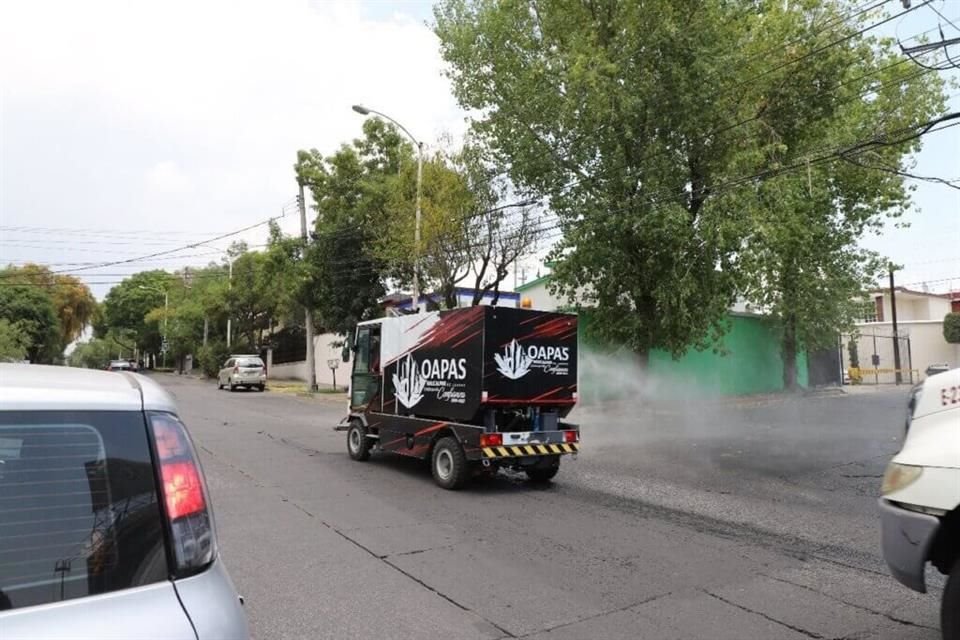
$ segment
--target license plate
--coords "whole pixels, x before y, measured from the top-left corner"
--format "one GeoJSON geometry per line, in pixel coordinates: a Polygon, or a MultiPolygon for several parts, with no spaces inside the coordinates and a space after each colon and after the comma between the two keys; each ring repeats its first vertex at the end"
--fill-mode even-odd
{"type": "Polygon", "coordinates": [[[521,432],[519,433],[503,433],[503,440],[505,445],[511,445],[537,443],[541,442],[537,435],[529,432],[521,432]]]}

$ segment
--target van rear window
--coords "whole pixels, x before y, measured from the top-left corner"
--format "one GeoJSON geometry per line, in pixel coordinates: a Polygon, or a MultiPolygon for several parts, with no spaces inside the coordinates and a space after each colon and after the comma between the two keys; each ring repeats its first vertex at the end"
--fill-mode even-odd
{"type": "Polygon", "coordinates": [[[14,609],[120,590],[166,579],[168,573],[162,521],[144,417],[141,412],[0,412],[0,609],[14,609]]]}
{"type": "Polygon", "coordinates": [[[242,367],[263,367],[263,361],[259,358],[237,358],[237,366],[242,367]]]}

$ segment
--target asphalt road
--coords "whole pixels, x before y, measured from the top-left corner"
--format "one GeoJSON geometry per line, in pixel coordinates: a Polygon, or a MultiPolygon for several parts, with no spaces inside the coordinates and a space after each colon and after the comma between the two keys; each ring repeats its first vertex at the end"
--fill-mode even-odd
{"type": "Polygon", "coordinates": [[[435,487],[427,467],[411,460],[381,455],[361,464],[346,456],[344,434],[331,431],[345,409],[331,399],[315,400],[270,393],[230,393],[198,380],[157,376],[174,393],[199,448],[212,493],[222,554],[246,604],[256,638],[479,638],[720,640],[831,638],[909,640],[937,640],[940,586],[925,595],[913,593],[889,578],[880,555],[875,502],[883,466],[899,446],[905,393],[887,392],[782,401],[760,406],[722,407],[693,401],[642,411],[628,407],[575,411],[583,427],[583,454],[565,462],[553,485],[541,489],[507,473],[451,493],[435,487]]]}

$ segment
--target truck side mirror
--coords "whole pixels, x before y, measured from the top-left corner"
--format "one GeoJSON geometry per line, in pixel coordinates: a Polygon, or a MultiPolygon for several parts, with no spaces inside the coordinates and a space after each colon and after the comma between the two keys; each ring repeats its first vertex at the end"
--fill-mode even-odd
{"type": "Polygon", "coordinates": [[[342,348],[341,357],[342,361],[346,363],[350,361],[350,356],[351,348],[349,342],[345,342],[342,348]]]}

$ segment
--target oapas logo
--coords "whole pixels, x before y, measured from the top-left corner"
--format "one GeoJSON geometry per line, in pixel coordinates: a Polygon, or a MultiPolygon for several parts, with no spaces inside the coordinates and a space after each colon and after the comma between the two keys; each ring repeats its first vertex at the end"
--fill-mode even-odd
{"type": "Polygon", "coordinates": [[[504,352],[494,355],[498,371],[507,378],[514,379],[522,378],[534,368],[542,369],[546,373],[558,375],[566,375],[569,371],[569,347],[565,347],[534,345],[521,346],[515,338],[504,348],[504,352]]]}
{"type": "Polygon", "coordinates": [[[438,400],[445,400],[456,403],[465,403],[465,394],[457,390],[463,384],[456,384],[467,377],[466,358],[453,358],[425,359],[419,363],[409,353],[404,360],[399,363],[392,379],[397,400],[408,409],[420,402],[428,392],[436,392],[438,400]]]}

